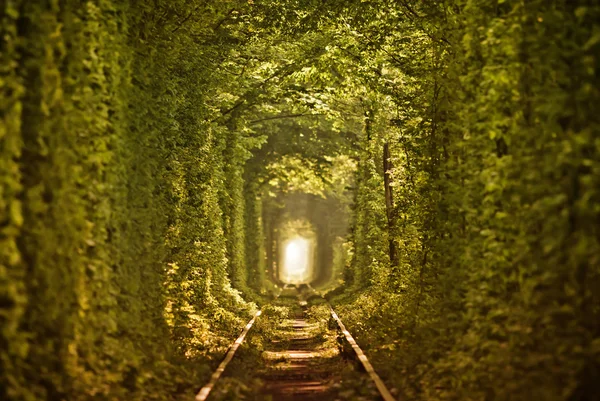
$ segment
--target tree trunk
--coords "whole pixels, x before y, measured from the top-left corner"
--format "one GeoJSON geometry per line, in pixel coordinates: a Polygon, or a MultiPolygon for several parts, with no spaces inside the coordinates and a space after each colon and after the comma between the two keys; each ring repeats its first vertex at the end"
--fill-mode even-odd
{"type": "Polygon", "coordinates": [[[383,171],[385,191],[386,211],[388,226],[389,248],[389,255],[391,266],[398,266],[397,248],[393,236],[394,221],[393,216],[393,191],[390,185],[390,178],[389,173],[393,166],[390,160],[389,144],[386,142],[383,148],[383,171]]]}

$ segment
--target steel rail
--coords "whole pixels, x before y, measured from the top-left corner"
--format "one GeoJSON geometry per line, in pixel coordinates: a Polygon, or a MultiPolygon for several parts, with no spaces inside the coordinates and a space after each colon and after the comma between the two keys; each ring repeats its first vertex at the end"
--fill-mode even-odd
{"type": "Polygon", "coordinates": [[[334,318],[345,337],[352,347],[367,373],[375,384],[382,398],[386,401],[396,401],[384,383],[374,369],[367,357],[349,332],[330,304],[328,303],[332,317],[334,318]]]}
{"type": "Polygon", "coordinates": [[[244,340],[247,334],[252,327],[257,317],[261,315],[262,311],[260,309],[248,323],[240,335],[229,349],[223,361],[219,365],[212,375],[209,382],[198,392],[195,398],[195,401],[205,401],[213,388],[233,358],[237,350],[244,340]]]}

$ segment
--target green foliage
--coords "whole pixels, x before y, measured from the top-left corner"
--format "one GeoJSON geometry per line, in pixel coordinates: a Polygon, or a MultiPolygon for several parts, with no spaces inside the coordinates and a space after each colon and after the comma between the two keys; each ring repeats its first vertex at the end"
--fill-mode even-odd
{"type": "Polygon", "coordinates": [[[10,2],[2,7],[2,26],[0,201],[1,242],[0,275],[1,357],[0,398],[15,400],[44,399],[166,399],[181,391],[190,391],[207,377],[211,361],[218,360],[253,309],[232,289],[227,274],[226,244],[220,200],[221,191],[243,191],[239,188],[228,188],[222,176],[242,174],[240,168],[225,171],[223,157],[227,128],[210,122],[216,112],[207,105],[211,85],[218,85],[222,77],[210,74],[212,62],[217,62],[229,49],[196,42],[187,29],[219,23],[227,10],[196,6],[194,18],[186,18],[189,5],[164,2],[134,7],[107,0],[80,2],[10,2]]]}
{"type": "Polygon", "coordinates": [[[19,323],[23,316],[26,302],[26,291],[23,281],[22,256],[17,243],[23,224],[23,205],[19,197],[22,186],[18,162],[23,146],[21,135],[21,116],[23,105],[21,100],[24,89],[22,80],[18,74],[18,34],[17,21],[19,14],[17,7],[12,3],[4,6],[0,14],[0,34],[3,39],[0,45],[0,214],[0,347],[3,351],[0,357],[0,369],[8,376],[14,377],[19,369],[15,361],[27,354],[27,344],[19,339],[19,323]]]}
{"type": "Polygon", "coordinates": [[[386,379],[410,400],[589,400],[599,370],[600,252],[600,169],[598,64],[600,7],[591,1],[454,0],[449,2],[317,1],[157,1],[132,4],[115,0],[56,0],[38,1],[10,0],[0,10],[0,398],[12,400],[55,399],[169,399],[200,384],[256,306],[243,299],[259,301],[276,270],[279,230],[290,220],[306,219],[316,232],[319,265],[329,268],[320,284],[329,289],[343,278],[347,291],[337,299],[341,315],[386,379]],[[394,196],[386,206],[386,173],[394,196]],[[384,171],[384,143],[389,149],[388,171],[384,171]],[[345,238],[349,214],[352,234],[345,238]]]}
{"type": "MultiPolygon", "coordinates": [[[[597,58],[593,53],[596,24],[591,19],[600,9],[584,2],[510,2],[460,1],[448,4],[425,3],[412,7],[406,3],[381,12],[380,19],[357,21],[356,35],[364,39],[361,55],[378,62],[378,72],[366,78],[371,90],[389,94],[391,103],[378,101],[380,114],[389,116],[388,128],[373,132],[376,139],[391,141],[391,184],[395,190],[394,225],[390,231],[399,245],[399,264],[382,270],[371,289],[343,299],[350,303],[341,314],[385,375],[411,399],[590,400],[599,362],[595,346],[598,341],[599,279],[598,250],[598,177],[597,114],[589,108],[598,101],[597,58]],[[376,32],[388,28],[385,39],[376,32]]],[[[354,235],[355,259],[388,242],[382,228],[370,227],[366,234],[354,235]]],[[[383,186],[361,181],[356,193],[378,191],[379,202],[363,202],[355,214],[357,225],[365,212],[382,210],[383,186]]],[[[362,260],[349,272],[358,277],[373,267],[372,261],[362,260]]],[[[379,167],[380,150],[367,155],[369,162],[379,167]]],[[[350,5],[348,13],[357,12],[369,15],[365,7],[350,5]]]]}

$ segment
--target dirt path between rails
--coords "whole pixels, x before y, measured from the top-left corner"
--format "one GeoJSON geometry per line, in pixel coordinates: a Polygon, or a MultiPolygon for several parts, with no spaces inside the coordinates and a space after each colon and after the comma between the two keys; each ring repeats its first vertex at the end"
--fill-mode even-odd
{"type": "Polygon", "coordinates": [[[296,300],[279,300],[276,305],[266,307],[223,376],[208,399],[211,401],[372,401],[380,399],[374,384],[357,362],[354,353],[348,346],[342,347],[344,343],[326,305],[309,305],[301,307],[296,300]]]}
{"type": "Polygon", "coordinates": [[[342,381],[341,373],[347,361],[342,358],[336,343],[327,333],[323,333],[318,322],[309,323],[305,311],[300,309],[295,309],[293,318],[286,321],[277,336],[265,350],[263,356],[265,363],[260,375],[264,383],[261,393],[271,396],[273,400],[290,401],[312,401],[334,399],[338,389],[336,384],[342,381]]]}

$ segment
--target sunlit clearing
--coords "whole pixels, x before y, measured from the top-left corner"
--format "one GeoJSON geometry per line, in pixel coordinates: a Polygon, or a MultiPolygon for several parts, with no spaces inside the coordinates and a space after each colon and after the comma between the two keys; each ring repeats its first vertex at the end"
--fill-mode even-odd
{"type": "Polygon", "coordinates": [[[311,273],[311,241],[302,237],[297,237],[286,242],[285,251],[281,279],[287,283],[303,283],[309,280],[311,273]]]}

